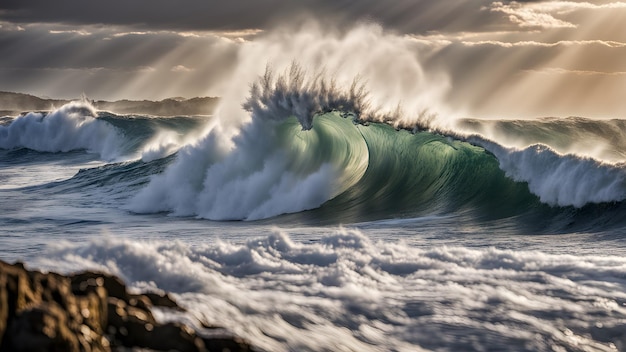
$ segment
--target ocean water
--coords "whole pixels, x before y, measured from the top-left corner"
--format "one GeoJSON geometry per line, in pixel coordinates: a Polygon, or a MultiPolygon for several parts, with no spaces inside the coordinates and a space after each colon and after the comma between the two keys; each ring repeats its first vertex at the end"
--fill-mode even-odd
{"type": "Polygon", "coordinates": [[[292,67],[291,72],[275,80],[268,73],[251,86],[237,123],[223,117],[229,110],[223,109],[213,116],[158,117],[121,115],[97,110],[86,101],[70,103],[46,114],[34,113],[3,118],[0,127],[0,259],[24,261],[28,267],[67,273],[87,269],[103,270],[120,276],[135,290],[165,290],[174,294],[187,313],[157,311],[158,320],[181,320],[202,330],[201,323],[224,326],[265,351],[626,351],[626,120],[593,120],[582,118],[507,120],[464,119],[438,124],[427,118],[408,124],[400,119],[387,120],[366,104],[365,93],[358,84],[344,90],[321,78],[303,84],[302,72],[292,67]]]}

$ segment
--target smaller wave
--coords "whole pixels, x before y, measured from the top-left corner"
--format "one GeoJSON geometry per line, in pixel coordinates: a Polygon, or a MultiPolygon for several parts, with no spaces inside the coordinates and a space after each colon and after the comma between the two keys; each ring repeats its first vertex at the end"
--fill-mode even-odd
{"type": "Polygon", "coordinates": [[[96,153],[106,160],[113,160],[121,156],[118,147],[124,140],[116,128],[104,121],[98,120],[95,108],[86,101],[77,101],[64,105],[60,108],[47,114],[33,112],[17,117],[7,125],[0,127],[0,149],[14,149],[25,148],[41,152],[67,152],[75,150],[85,150],[92,153],[96,153]]]}
{"type": "Polygon", "coordinates": [[[626,120],[615,119],[609,120],[600,120],[578,117],[569,117],[567,118],[546,118],[519,120],[494,120],[464,119],[457,122],[457,129],[471,133],[476,133],[508,147],[523,148],[530,145],[539,144],[547,145],[561,154],[573,154],[591,157],[595,159],[613,163],[626,161],[626,120]]]}
{"type": "Polygon", "coordinates": [[[532,145],[522,149],[508,148],[479,137],[471,137],[469,142],[483,147],[495,155],[499,162],[501,168],[507,176],[518,182],[527,182],[529,190],[540,198],[542,202],[554,206],[573,206],[579,208],[591,203],[600,203],[619,202],[626,199],[626,164],[613,164],[603,163],[594,159],[571,154],[561,155],[546,145],[538,144],[532,145]]]}
{"type": "Polygon", "coordinates": [[[125,145],[119,147],[129,159],[134,160],[138,158],[145,162],[166,157],[175,153],[183,146],[194,142],[199,139],[204,125],[212,118],[208,116],[182,116],[162,117],[135,115],[119,115],[101,110],[98,115],[99,119],[105,121],[116,128],[125,137],[125,145]]]}

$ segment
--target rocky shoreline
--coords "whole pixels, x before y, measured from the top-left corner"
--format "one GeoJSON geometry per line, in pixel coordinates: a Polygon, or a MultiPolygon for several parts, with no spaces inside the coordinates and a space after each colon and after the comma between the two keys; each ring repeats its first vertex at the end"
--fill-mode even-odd
{"type": "Polygon", "coordinates": [[[158,294],[152,293],[130,294],[122,280],[109,274],[87,271],[65,276],[51,272],[47,273],[27,270],[22,263],[9,264],[0,260],[0,351],[67,351],[104,352],[137,348],[160,351],[253,351],[251,344],[243,339],[224,333],[218,333],[205,336],[189,327],[177,322],[160,323],[156,321],[152,313],[151,308],[183,310],[169,294],[158,294]]]}

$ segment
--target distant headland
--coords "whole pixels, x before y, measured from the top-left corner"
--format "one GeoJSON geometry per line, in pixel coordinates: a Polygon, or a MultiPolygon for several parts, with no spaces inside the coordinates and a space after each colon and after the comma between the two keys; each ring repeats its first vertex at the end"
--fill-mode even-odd
{"type": "MultiPolygon", "coordinates": [[[[120,114],[139,114],[161,116],[204,115],[211,115],[220,99],[216,97],[197,97],[188,99],[175,97],[158,101],[142,100],[117,100],[119,101],[89,100],[98,110],[111,111],[120,114]]],[[[15,116],[25,112],[36,111],[48,111],[59,107],[71,101],[72,100],[60,99],[44,98],[22,93],[6,92],[0,92],[0,116],[15,116]]]]}

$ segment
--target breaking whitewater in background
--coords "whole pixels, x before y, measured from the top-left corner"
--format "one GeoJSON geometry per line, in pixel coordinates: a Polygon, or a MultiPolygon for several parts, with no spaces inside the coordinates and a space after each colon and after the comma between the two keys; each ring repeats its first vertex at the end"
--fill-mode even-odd
{"type": "Polygon", "coordinates": [[[626,225],[626,120],[593,120],[582,118],[511,120],[463,119],[445,107],[446,74],[423,72],[412,40],[385,33],[376,26],[362,26],[342,35],[308,29],[294,34],[280,31],[242,46],[238,64],[215,115],[167,117],[123,115],[95,110],[88,102],[74,102],[50,112],[3,118],[0,128],[1,251],[5,259],[23,259],[31,266],[64,271],[95,268],[119,274],[134,288],[172,291],[189,310],[187,314],[160,313],[159,319],[181,319],[199,327],[201,322],[225,326],[267,351],[395,351],[436,350],[618,351],[626,348],[626,266],[624,236],[626,225]]]}

